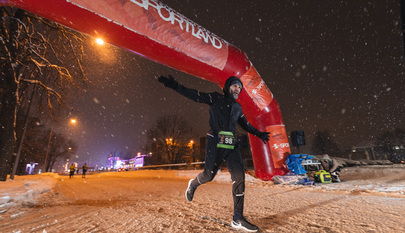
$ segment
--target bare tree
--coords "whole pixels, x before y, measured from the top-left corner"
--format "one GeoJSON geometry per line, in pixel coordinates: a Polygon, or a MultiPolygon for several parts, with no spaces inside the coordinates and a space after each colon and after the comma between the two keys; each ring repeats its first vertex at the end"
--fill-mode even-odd
{"type": "MultiPolygon", "coordinates": [[[[40,124],[40,119],[35,117],[31,117],[27,126],[27,132],[25,139],[23,143],[21,155],[19,159],[19,164],[17,168],[17,174],[23,174],[25,165],[31,162],[44,163],[45,158],[44,155],[47,154],[48,149],[48,156],[44,172],[52,170],[53,167],[57,161],[65,161],[77,152],[78,146],[74,141],[66,139],[66,137],[59,133],[50,134],[50,129],[46,129],[44,125],[40,124]],[[48,140],[51,135],[51,141],[48,140]],[[48,141],[49,143],[49,149],[48,148],[48,141]]],[[[23,124],[19,123],[21,124],[17,124],[17,134],[21,134],[22,129],[21,128],[23,124]]],[[[20,116],[17,122],[21,122],[22,120],[20,116]]],[[[18,137],[18,144],[21,139],[21,137],[18,137]]]]}
{"type": "Polygon", "coordinates": [[[312,145],[312,149],[313,153],[318,154],[327,154],[325,153],[334,154],[339,153],[340,151],[338,144],[335,142],[332,136],[327,130],[322,131],[318,130],[315,134],[312,145]]]}
{"type": "Polygon", "coordinates": [[[78,148],[76,144],[71,140],[67,140],[62,134],[58,133],[54,134],[53,133],[50,143],[48,158],[45,170],[44,172],[48,172],[51,171],[56,161],[61,160],[66,161],[66,159],[69,159],[72,155],[76,153],[78,148]]]}
{"type": "MultiPolygon", "coordinates": [[[[35,162],[37,163],[43,160],[44,150],[47,142],[42,140],[43,136],[44,138],[45,129],[44,125],[39,124],[40,120],[34,117],[30,117],[28,122],[27,127],[25,138],[23,142],[21,154],[19,158],[18,164],[16,172],[17,175],[24,174],[26,164],[31,162],[35,162]]],[[[16,130],[18,138],[17,143],[19,146],[20,142],[24,124],[24,116],[19,115],[17,121],[17,128],[16,130]]]]}
{"type": "Polygon", "coordinates": [[[0,137],[0,181],[5,181],[11,165],[16,143],[16,115],[21,106],[27,103],[33,84],[37,85],[36,101],[41,102],[46,102],[50,115],[54,115],[58,109],[66,103],[69,91],[74,87],[78,87],[82,84],[87,82],[82,67],[83,48],[82,43],[85,36],[67,29],[57,24],[26,12],[20,9],[9,7],[0,7],[0,13],[1,17],[0,26],[0,137]]]}
{"type": "Polygon", "coordinates": [[[394,157],[400,155],[404,156],[405,148],[404,150],[405,144],[405,130],[400,128],[398,128],[392,131],[388,131],[381,133],[377,136],[376,143],[377,147],[378,146],[382,153],[384,153],[389,160],[393,161],[394,157]]]}
{"type": "Polygon", "coordinates": [[[148,132],[148,138],[151,143],[156,148],[160,148],[159,152],[153,156],[160,156],[160,160],[161,162],[163,157],[167,162],[172,163],[176,163],[181,162],[184,156],[188,154],[190,149],[188,146],[192,137],[192,128],[185,119],[177,115],[166,115],[161,117],[157,120],[156,125],[151,128],[148,132]]]}

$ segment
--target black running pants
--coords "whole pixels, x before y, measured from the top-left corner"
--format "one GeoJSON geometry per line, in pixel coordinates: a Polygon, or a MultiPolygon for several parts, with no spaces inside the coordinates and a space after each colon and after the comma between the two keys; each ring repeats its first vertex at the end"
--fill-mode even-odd
{"type": "Polygon", "coordinates": [[[207,135],[206,145],[205,166],[204,171],[197,175],[192,184],[196,187],[200,185],[208,182],[213,180],[219,169],[222,161],[226,161],[228,169],[231,175],[232,183],[232,192],[234,203],[234,212],[237,212],[243,215],[244,200],[245,184],[245,178],[244,165],[240,151],[236,146],[234,150],[229,149],[217,148],[218,138],[207,135]]]}

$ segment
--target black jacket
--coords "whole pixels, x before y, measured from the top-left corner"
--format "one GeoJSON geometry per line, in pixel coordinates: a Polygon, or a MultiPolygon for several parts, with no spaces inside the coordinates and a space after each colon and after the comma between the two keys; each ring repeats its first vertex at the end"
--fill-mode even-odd
{"type": "Polygon", "coordinates": [[[211,133],[216,136],[221,131],[230,131],[235,134],[237,123],[245,130],[253,135],[258,136],[260,132],[249,123],[242,112],[242,108],[240,104],[233,99],[229,92],[230,83],[234,80],[239,78],[235,77],[230,77],[226,82],[223,90],[225,94],[221,94],[217,92],[210,93],[206,93],[200,92],[196,90],[187,88],[180,84],[175,88],[176,91],[186,97],[196,102],[209,104],[210,108],[209,112],[210,116],[209,122],[211,130],[210,134],[211,133]]]}

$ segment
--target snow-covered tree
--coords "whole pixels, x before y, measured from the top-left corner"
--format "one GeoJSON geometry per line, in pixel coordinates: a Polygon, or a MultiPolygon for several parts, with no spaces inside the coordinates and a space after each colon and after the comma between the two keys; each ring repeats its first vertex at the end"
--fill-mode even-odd
{"type": "Polygon", "coordinates": [[[36,104],[36,111],[55,115],[66,102],[69,93],[74,87],[78,87],[87,82],[82,67],[83,49],[82,44],[84,36],[54,23],[17,8],[7,7],[0,7],[0,101],[0,181],[5,181],[12,165],[16,144],[16,119],[17,113],[21,107],[28,102],[30,98],[28,98],[36,85],[36,91],[34,99],[37,103],[45,102],[47,107],[42,109],[36,104]]]}

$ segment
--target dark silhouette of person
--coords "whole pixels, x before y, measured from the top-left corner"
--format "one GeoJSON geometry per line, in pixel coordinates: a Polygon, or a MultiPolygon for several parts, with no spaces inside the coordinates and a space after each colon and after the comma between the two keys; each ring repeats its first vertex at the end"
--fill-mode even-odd
{"type": "Polygon", "coordinates": [[[85,163],[82,168],[82,178],[85,178],[86,173],[88,168],[87,163],[85,163]]]}
{"type": "Polygon", "coordinates": [[[69,178],[72,178],[74,175],[75,169],[75,165],[72,163],[69,169],[70,169],[70,173],[69,178]]]}

